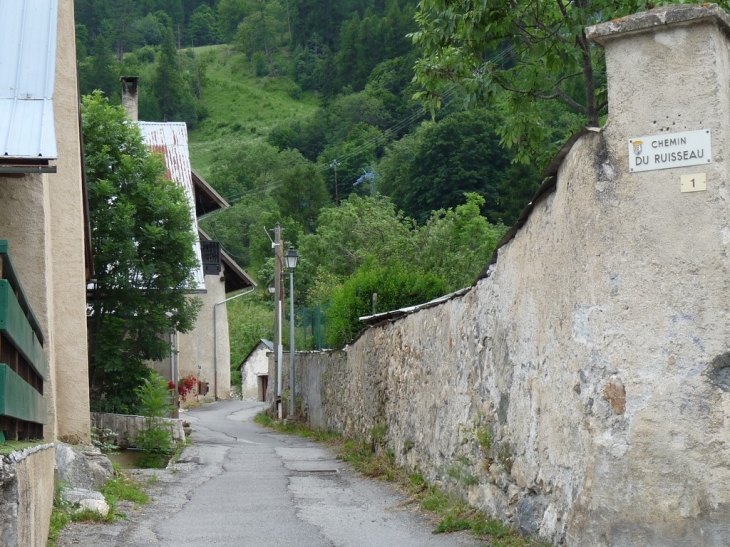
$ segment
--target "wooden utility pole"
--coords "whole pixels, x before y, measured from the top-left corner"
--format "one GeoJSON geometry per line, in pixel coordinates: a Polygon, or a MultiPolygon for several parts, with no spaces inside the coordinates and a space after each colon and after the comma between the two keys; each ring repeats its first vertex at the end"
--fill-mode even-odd
{"type": "Polygon", "coordinates": [[[337,168],[342,164],[336,159],[332,161],[330,165],[334,168],[335,184],[335,201],[336,205],[339,205],[338,187],[337,168]]]}
{"type": "Polygon", "coordinates": [[[283,357],[282,340],[282,322],[284,299],[284,294],[282,281],[283,263],[283,249],[281,237],[281,228],[278,221],[275,226],[275,236],[274,240],[275,258],[275,347],[276,356],[275,358],[276,364],[276,393],[275,402],[277,415],[281,418],[282,376],[282,361],[283,357]]]}

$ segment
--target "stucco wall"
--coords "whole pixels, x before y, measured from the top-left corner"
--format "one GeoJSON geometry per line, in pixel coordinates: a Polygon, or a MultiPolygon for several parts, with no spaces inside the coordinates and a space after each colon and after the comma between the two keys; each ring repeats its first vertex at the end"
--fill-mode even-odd
{"type": "Polygon", "coordinates": [[[41,325],[45,340],[44,348],[50,369],[43,388],[49,412],[43,435],[50,440],[60,436],[77,442],[90,440],[86,331],[83,200],[81,179],[73,8],[72,0],[60,0],[58,10],[58,39],[54,99],[54,110],[58,153],[57,174],[0,177],[0,236],[9,240],[10,253],[31,306],[41,325]]]}
{"type": "Polygon", "coordinates": [[[55,450],[52,444],[46,444],[16,452],[0,458],[0,545],[9,546],[45,547],[47,543],[53,499],[55,450]]]}
{"type": "Polygon", "coordinates": [[[198,316],[195,328],[189,332],[178,334],[179,361],[179,376],[183,377],[192,374],[204,382],[208,382],[210,390],[208,396],[216,396],[220,399],[230,399],[230,349],[227,310],[225,304],[217,306],[216,319],[217,325],[214,333],[214,305],[225,300],[225,283],[219,275],[207,275],[205,279],[206,293],[198,295],[203,305],[198,316]],[[216,338],[217,342],[217,395],[214,391],[215,378],[216,338]]]}
{"type": "Polygon", "coordinates": [[[727,418],[730,414],[729,347],[730,194],[727,177],[728,165],[730,59],[723,15],[705,5],[661,10],[612,23],[615,33],[605,39],[609,81],[610,118],[602,132],[585,136],[575,144],[560,169],[556,190],[537,204],[529,220],[512,241],[500,250],[498,264],[471,291],[446,303],[368,330],[346,350],[346,360],[329,356],[312,366],[318,390],[300,384],[302,397],[318,396],[326,427],[366,439],[379,423],[387,427],[387,443],[398,461],[463,494],[474,505],[556,543],[577,546],[725,546],[730,533],[730,448],[727,418]],[[630,174],[628,138],[697,129],[712,131],[712,164],[630,174]],[[680,193],[680,174],[707,174],[707,192],[680,193]]]}

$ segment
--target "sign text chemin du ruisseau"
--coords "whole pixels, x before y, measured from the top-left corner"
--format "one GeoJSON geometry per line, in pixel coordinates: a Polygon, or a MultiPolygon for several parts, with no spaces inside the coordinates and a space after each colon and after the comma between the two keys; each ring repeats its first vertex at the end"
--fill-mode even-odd
{"type": "Polygon", "coordinates": [[[711,132],[708,128],[700,130],[677,133],[669,133],[628,139],[629,161],[630,172],[636,172],[697,165],[711,163],[711,132]]]}

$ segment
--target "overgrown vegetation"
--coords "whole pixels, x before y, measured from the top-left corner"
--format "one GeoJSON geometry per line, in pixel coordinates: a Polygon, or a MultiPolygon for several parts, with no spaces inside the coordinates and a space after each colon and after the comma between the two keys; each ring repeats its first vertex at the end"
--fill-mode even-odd
{"type": "Polygon", "coordinates": [[[48,541],[48,547],[55,547],[60,531],[70,522],[101,522],[112,523],[121,518],[126,518],[126,515],[119,510],[118,506],[120,501],[128,501],[133,503],[137,506],[147,504],[150,497],[145,493],[142,485],[115,467],[115,476],[107,480],[101,491],[109,507],[108,515],[102,515],[96,511],[75,509],[63,499],[62,495],[64,484],[57,484],[54,496],[54,503],[51,517],[48,541]]]}
{"type": "MultiPolygon", "coordinates": [[[[547,547],[549,543],[536,539],[523,537],[500,521],[489,516],[471,507],[461,499],[428,482],[418,469],[411,473],[396,464],[394,454],[380,445],[387,433],[384,424],[377,425],[371,433],[372,442],[366,443],[344,438],[334,433],[312,430],[301,423],[288,421],[283,423],[274,420],[263,411],[255,417],[254,421],[260,425],[271,428],[283,433],[294,434],[328,444],[335,452],[338,458],[352,466],[357,471],[368,477],[380,479],[393,483],[407,494],[412,502],[418,505],[421,510],[433,514],[435,525],[433,533],[448,533],[467,529],[493,547],[547,547]]],[[[470,479],[465,477],[463,469],[469,463],[457,460],[456,467],[460,479],[465,479],[468,487],[470,479]]]]}

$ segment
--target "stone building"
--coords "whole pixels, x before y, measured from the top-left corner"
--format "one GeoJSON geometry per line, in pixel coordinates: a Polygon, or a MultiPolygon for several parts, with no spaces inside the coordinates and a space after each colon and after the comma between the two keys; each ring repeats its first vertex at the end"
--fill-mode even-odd
{"type": "Polygon", "coordinates": [[[267,396],[269,373],[269,359],[268,354],[274,350],[274,343],[268,340],[261,339],[251,350],[238,367],[242,375],[241,395],[243,400],[253,400],[265,402],[267,400],[267,396]]]}
{"type": "Polygon", "coordinates": [[[4,439],[42,439],[48,442],[3,457],[0,463],[0,545],[45,546],[54,492],[54,441],[90,442],[85,288],[92,269],[80,133],[73,0],[0,0],[0,208],[0,402],[0,430],[4,439]]]}
{"type": "MultiPolygon", "coordinates": [[[[230,207],[228,203],[191,167],[188,146],[187,128],[185,122],[152,122],[138,121],[144,140],[151,150],[163,157],[166,169],[165,177],[184,188],[192,213],[192,225],[199,238],[194,247],[200,265],[195,272],[195,286],[190,289],[191,297],[201,298],[202,306],[193,330],[186,333],[175,333],[170,337],[174,351],[169,359],[151,364],[166,380],[179,379],[192,374],[209,389],[207,396],[217,399],[229,399],[231,394],[230,375],[230,350],[227,311],[225,306],[226,294],[230,292],[255,287],[256,283],[217,243],[198,227],[197,218],[205,214],[230,207]]],[[[122,103],[131,119],[136,121],[138,116],[137,77],[122,77],[122,103]]]]}

